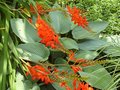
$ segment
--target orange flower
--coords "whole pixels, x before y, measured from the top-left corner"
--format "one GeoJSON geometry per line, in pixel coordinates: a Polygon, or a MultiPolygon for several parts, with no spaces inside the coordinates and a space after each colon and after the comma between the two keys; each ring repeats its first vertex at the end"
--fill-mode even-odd
{"type": "Polygon", "coordinates": [[[71,8],[68,6],[67,5],[67,9],[71,16],[72,20],[73,22],[74,20],[74,24],[78,24],[78,26],[80,26],[84,28],[88,25],[87,19],[86,18],[81,16],[80,11],[81,10],[75,7],[71,8]]]}
{"type": "Polygon", "coordinates": [[[70,51],[69,52],[69,56],[68,54],[69,60],[76,60],[75,55],[75,54],[72,50],[70,51]]]}
{"type": "Polygon", "coordinates": [[[95,90],[86,83],[85,85],[84,83],[79,81],[76,79],[74,79],[73,84],[73,86],[74,90],[95,90]],[[79,83],[77,83],[77,82],[78,82],[79,83]],[[78,87],[77,85],[78,84],[78,87]]]}
{"type": "Polygon", "coordinates": [[[61,87],[65,87],[66,90],[71,90],[71,88],[65,83],[67,82],[61,82],[60,85],[61,87]]]}
{"type": "Polygon", "coordinates": [[[51,73],[44,68],[44,67],[37,65],[33,66],[27,66],[29,71],[25,74],[28,75],[30,74],[32,78],[32,80],[40,80],[46,83],[47,84],[53,82],[49,77],[48,75],[51,73]]]}
{"type": "Polygon", "coordinates": [[[73,69],[74,73],[77,73],[78,71],[82,71],[82,67],[81,69],[80,66],[73,66],[72,64],[71,68],[73,69]]]}
{"type": "Polygon", "coordinates": [[[41,4],[37,3],[36,4],[36,11],[32,4],[30,4],[30,12],[34,14],[37,13],[35,12],[37,11],[39,14],[43,14],[44,12],[43,6],[41,4]]]}
{"type": "MultiPolygon", "coordinates": [[[[79,81],[80,80],[74,79],[73,82],[73,90],[95,90],[86,83],[85,85],[84,83],[79,81]]],[[[66,82],[61,82],[60,85],[61,87],[65,87],[66,90],[72,90],[67,84],[66,82]]]]}
{"type": "Polygon", "coordinates": [[[38,16],[36,23],[36,29],[37,27],[39,37],[43,40],[39,41],[47,46],[50,46],[52,48],[56,48],[62,45],[60,44],[62,43],[60,43],[58,35],[54,32],[52,28],[43,20],[39,17],[41,16],[38,16]]]}
{"type": "Polygon", "coordinates": [[[91,87],[86,83],[85,85],[83,82],[79,82],[78,86],[76,90],[95,90],[91,87]]]}

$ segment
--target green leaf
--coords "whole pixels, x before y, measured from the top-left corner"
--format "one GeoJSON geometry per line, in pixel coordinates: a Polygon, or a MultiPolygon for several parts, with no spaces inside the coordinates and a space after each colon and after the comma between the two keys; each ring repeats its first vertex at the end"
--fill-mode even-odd
{"type": "Polygon", "coordinates": [[[58,65],[58,67],[57,68],[62,71],[63,70],[70,71],[71,69],[70,65],[66,63],[68,62],[64,59],[62,58],[57,58],[54,63],[58,65]],[[63,63],[63,66],[60,66],[62,65],[63,63]],[[59,64],[60,64],[60,65],[59,65],[59,64]]]}
{"type": "Polygon", "coordinates": [[[96,33],[90,32],[89,32],[85,29],[81,27],[78,27],[74,28],[72,32],[73,38],[78,39],[89,39],[98,38],[98,34],[102,31],[107,27],[108,23],[103,21],[102,23],[102,21],[100,22],[96,21],[98,22],[89,22],[89,26],[91,30],[95,32],[96,33]]]}
{"type": "Polygon", "coordinates": [[[29,24],[26,20],[20,19],[11,19],[11,26],[13,31],[21,40],[22,41],[26,43],[37,42],[41,41],[40,40],[40,39],[37,34],[37,32],[33,27],[33,26],[29,24]]]}
{"type": "Polygon", "coordinates": [[[87,38],[88,39],[95,38],[96,37],[96,33],[91,33],[81,27],[77,27],[72,30],[72,34],[74,39],[83,39],[87,38]]]}
{"type": "Polygon", "coordinates": [[[57,90],[66,90],[65,87],[61,87],[59,84],[59,83],[56,82],[51,85],[57,90]]]}
{"type": "Polygon", "coordinates": [[[16,90],[25,90],[23,80],[24,80],[24,76],[19,73],[17,73],[16,76],[16,90]]]}
{"type": "Polygon", "coordinates": [[[94,50],[99,49],[105,46],[106,45],[107,45],[106,41],[97,39],[89,39],[85,41],[80,43],[79,46],[80,49],[85,50],[94,50]]]}
{"type": "Polygon", "coordinates": [[[33,61],[33,62],[46,61],[47,60],[50,53],[48,48],[46,48],[43,44],[39,43],[27,43],[25,44],[21,44],[18,46],[18,50],[21,55],[23,59],[33,61]]]}
{"type": "Polygon", "coordinates": [[[78,51],[78,45],[76,41],[70,38],[65,37],[60,39],[61,41],[61,42],[65,48],[70,49],[77,49],[78,51]]]}
{"type": "Polygon", "coordinates": [[[63,12],[59,11],[53,11],[55,12],[51,12],[49,13],[51,21],[51,24],[54,29],[56,33],[64,34],[70,31],[71,27],[71,21],[69,16],[65,15],[64,14],[63,12]]]}
{"type": "Polygon", "coordinates": [[[84,72],[79,72],[80,75],[84,77],[88,77],[89,78],[85,81],[87,82],[92,86],[103,90],[107,90],[108,87],[113,83],[112,79],[113,79],[111,76],[103,66],[99,65],[94,65],[96,66],[90,66],[83,69],[84,72]]]}
{"type": "Polygon", "coordinates": [[[23,75],[18,72],[16,76],[16,90],[40,90],[40,87],[35,83],[36,84],[31,84],[33,83],[29,80],[25,80],[23,75]]]}
{"type": "Polygon", "coordinates": [[[2,50],[3,46],[2,42],[1,44],[0,42],[0,50],[2,50]]]}
{"type": "Polygon", "coordinates": [[[106,38],[108,43],[109,43],[107,47],[107,49],[106,47],[104,52],[109,55],[113,57],[120,56],[119,52],[120,54],[120,36],[118,35],[110,35],[112,36],[107,36],[106,38]]]}
{"type": "Polygon", "coordinates": [[[65,59],[61,58],[57,58],[54,63],[57,64],[67,64],[67,61],[65,59]]]}
{"type": "Polygon", "coordinates": [[[36,84],[32,86],[34,87],[30,90],[40,90],[40,87],[36,84]]]}
{"type": "Polygon", "coordinates": [[[113,57],[120,56],[120,46],[115,46],[111,45],[107,47],[104,52],[107,54],[108,54],[113,57]]]}
{"type": "Polygon", "coordinates": [[[78,58],[82,58],[87,60],[91,60],[95,59],[98,55],[99,54],[95,51],[80,51],[76,53],[75,57],[78,58]]]}
{"type": "Polygon", "coordinates": [[[23,90],[30,90],[32,87],[32,82],[28,80],[24,80],[23,82],[24,86],[25,89],[23,90]]]}
{"type": "Polygon", "coordinates": [[[92,21],[94,22],[89,22],[89,26],[91,29],[92,30],[96,32],[96,33],[100,33],[102,31],[108,26],[108,22],[104,21],[92,21]]]}

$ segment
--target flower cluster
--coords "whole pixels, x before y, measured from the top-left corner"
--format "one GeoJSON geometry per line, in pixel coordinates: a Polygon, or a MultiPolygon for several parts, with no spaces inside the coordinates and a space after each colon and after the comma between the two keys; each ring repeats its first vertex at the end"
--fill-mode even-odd
{"type": "Polygon", "coordinates": [[[44,10],[42,5],[38,3],[36,3],[36,7],[32,7],[34,6],[31,4],[30,5],[30,12],[34,14],[37,12],[40,14],[43,14],[45,10],[44,10]]]}
{"type": "MultiPolygon", "coordinates": [[[[71,50],[70,49],[68,56],[68,62],[71,61],[75,61],[73,62],[78,63],[82,66],[88,66],[89,64],[87,60],[81,58],[77,58],[75,57],[75,53],[71,50]]],[[[79,70],[78,67],[72,66],[73,71],[75,72],[80,70],[81,72],[82,68],[81,70],[79,66],[79,70]]]]}
{"type": "Polygon", "coordinates": [[[64,82],[60,83],[61,88],[62,87],[65,87],[66,90],[95,90],[91,87],[90,87],[88,83],[85,84],[84,82],[81,82],[76,79],[74,79],[73,82],[73,89],[72,89],[68,86],[66,82],[64,82]]]}
{"type": "Polygon", "coordinates": [[[80,66],[72,65],[71,67],[75,74],[76,73],[79,71],[82,71],[82,67],[81,69],[80,66]]]}
{"type": "Polygon", "coordinates": [[[48,75],[51,73],[48,71],[43,67],[39,65],[34,65],[36,66],[27,66],[28,68],[28,72],[25,74],[28,75],[30,74],[32,78],[32,80],[40,80],[46,83],[47,84],[53,82],[49,77],[48,75]]]}
{"type": "Polygon", "coordinates": [[[74,90],[93,90],[93,88],[88,85],[88,83],[85,84],[83,82],[81,82],[76,79],[74,79],[74,81],[73,81],[73,88],[74,88],[74,90]],[[78,83],[77,82],[78,82],[78,83]],[[78,85],[77,85],[78,84],[78,85]]]}
{"type": "Polygon", "coordinates": [[[80,26],[84,28],[88,25],[88,23],[85,17],[82,17],[81,13],[80,15],[80,9],[79,9],[75,7],[71,8],[68,6],[67,5],[67,9],[71,16],[72,20],[72,22],[73,20],[76,25],[77,23],[79,27],[80,26]]]}
{"type": "MultiPolygon", "coordinates": [[[[78,81],[79,77],[75,76],[73,79],[72,74],[73,73],[74,75],[78,75],[77,71],[82,71],[82,68],[78,65],[76,64],[80,63],[84,65],[86,65],[87,64],[83,64],[87,61],[82,59],[77,59],[75,56],[75,52],[74,52],[63,47],[63,46],[59,40],[59,38],[58,34],[56,34],[51,26],[40,17],[40,15],[38,15],[35,25],[38,33],[38,36],[41,38],[40,43],[44,44],[48,47],[52,47],[50,48],[60,50],[62,51],[68,55],[68,63],[66,64],[69,64],[69,61],[72,61],[76,63],[68,65],[72,68],[69,69],[73,70],[73,72],[63,71],[65,70],[60,71],[54,67],[55,68],[51,68],[51,64],[49,68],[48,66],[49,66],[48,64],[47,68],[46,68],[41,65],[30,66],[26,66],[28,67],[28,72],[25,74],[30,75],[31,75],[33,81],[34,80],[40,80],[46,84],[56,82],[60,83],[60,86],[66,88],[66,90],[93,90],[92,86],[91,88],[87,83],[81,82],[79,79],[78,81]],[[72,79],[73,89],[70,87],[69,87],[65,78],[72,79]]],[[[73,20],[76,25],[77,23],[79,27],[80,26],[84,28],[88,25],[88,23],[85,17],[84,17],[79,13],[81,13],[79,9],[75,7],[74,8],[70,8],[68,5],[67,9],[72,18],[72,22],[73,20]]],[[[31,4],[30,7],[30,11],[33,13],[39,12],[37,13],[42,14],[46,12],[42,5],[36,3],[36,10],[31,4]]],[[[29,22],[32,23],[32,21],[33,20],[29,19],[29,22]]]]}
{"type": "Polygon", "coordinates": [[[62,45],[60,44],[62,43],[60,43],[58,35],[54,32],[52,28],[43,20],[39,17],[41,16],[38,16],[36,23],[36,29],[37,27],[39,37],[43,40],[39,41],[47,46],[51,46],[50,47],[55,49],[56,48],[62,45]]]}

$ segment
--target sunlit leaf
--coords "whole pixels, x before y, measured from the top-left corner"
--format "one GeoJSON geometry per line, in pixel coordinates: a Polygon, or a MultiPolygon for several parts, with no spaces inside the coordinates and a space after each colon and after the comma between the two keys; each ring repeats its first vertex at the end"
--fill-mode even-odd
{"type": "Polygon", "coordinates": [[[11,19],[11,24],[13,32],[21,39],[21,41],[28,43],[35,42],[39,42],[40,40],[40,39],[37,34],[37,32],[34,28],[34,27],[29,24],[26,20],[20,19],[11,19]]]}
{"type": "Polygon", "coordinates": [[[18,46],[18,50],[21,55],[22,58],[26,60],[33,61],[33,62],[46,61],[47,60],[50,53],[48,49],[49,48],[46,48],[43,44],[39,43],[28,43],[26,44],[21,44],[18,46]]]}
{"type": "Polygon", "coordinates": [[[95,51],[80,51],[76,53],[75,57],[78,58],[82,58],[87,60],[91,60],[95,59],[98,55],[99,54],[95,51]]]}
{"type": "Polygon", "coordinates": [[[85,29],[81,27],[78,27],[74,28],[72,32],[73,38],[78,39],[92,39],[98,37],[98,34],[105,29],[108,25],[108,23],[104,21],[96,21],[92,22],[89,22],[89,26],[88,24],[89,29],[93,31],[94,32],[90,32],[85,29]]]}

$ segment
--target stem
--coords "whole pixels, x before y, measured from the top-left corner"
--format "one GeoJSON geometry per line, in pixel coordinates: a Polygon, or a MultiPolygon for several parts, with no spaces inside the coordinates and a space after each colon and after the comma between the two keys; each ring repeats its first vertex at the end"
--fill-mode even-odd
{"type": "Polygon", "coordinates": [[[7,64],[9,55],[8,52],[8,42],[9,28],[9,22],[6,18],[5,20],[5,26],[6,26],[4,31],[3,32],[3,38],[4,36],[3,40],[3,44],[4,48],[3,46],[2,52],[3,52],[1,57],[2,59],[0,61],[1,65],[0,69],[1,67],[0,74],[0,90],[6,90],[6,80],[7,70],[7,66],[8,62],[7,64]]]}

